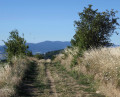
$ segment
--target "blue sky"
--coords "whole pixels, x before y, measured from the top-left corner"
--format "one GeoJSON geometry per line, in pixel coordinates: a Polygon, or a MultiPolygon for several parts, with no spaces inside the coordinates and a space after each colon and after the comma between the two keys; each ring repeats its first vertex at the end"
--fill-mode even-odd
{"type": "MultiPolygon", "coordinates": [[[[32,43],[36,43],[47,40],[56,41],[70,41],[71,39],[75,33],[74,21],[77,20],[79,20],[78,13],[78,12],[82,12],[83,8],[88,6],[88,4],[92,4],[93,5],[93,9],[99,9],[99,11],[105,11],[107,8],[108,10],[113,9],[118,10],[119,12],[117,15],[119,18],[120,16],[120,0],[0,0],[0,45],[4,45],[3,44],[2,40],[7,40],[7,39],[9,36],[9,32],[17,28],[21,36],[23,32],[24,34],[24,36],[27,41],[28,42],[32,43]]],[[[120,35],[113,35],[111,38],[112,42],[116,44],[120,44],[120,35]]],[[[119,22],[120,24],[120,19],[119,22]]],[[[118,30],[119,31],[120,33],[120,30],[118,30]]]]}

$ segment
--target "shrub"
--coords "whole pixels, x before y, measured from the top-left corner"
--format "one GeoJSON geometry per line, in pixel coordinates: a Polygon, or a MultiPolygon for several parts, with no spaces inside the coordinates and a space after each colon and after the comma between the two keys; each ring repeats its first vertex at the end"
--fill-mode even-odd
{"type": "Polygon", "coordinates": [[[28,47],[26,44],[26,40],[25,42],[24,38],[20,37],[18,32],[19,31],[15,30],[11,32],[10,31],[10,35],[7,42],[4,41],[4,42],[6,46],[5,51],[6,51],[8,56],[7,55],[9,61],[13,56],[26,55],[28,47]]]}
{"type": "Polygon", "coordinates": [[[30,57],[32,57],[33,56],[32,51],[27,51],[26,55],[30,57]]]}
{"type": "Polygon", "coordinates": [[[37,54],[33,56],[36,58],[39,59],[44,59],[44,55],[42,54],[37,54]]]}
{"type": "Polygon", "coordinates": [[[116,21],[120,18],[118,18],[114,15],[118,12],[113,10],[109,11],[107,10],[104,12],[98,12],[98,9],[94,10],[92,9],[92,5],[88,5],[90,6],[87,8],[85,7],[83,11],[84,12],[79,13],[80,20],[79,21],[75,21],[76,33],[73,37],[73,39],[71,41],[72,46],[76,46],[79,47],[79,51],[88,49],[92,47],[96,47],[94,48],[101,46],[110,46],[113,44],[111,43],[110,42],[110,38],[112,34],[116,32],[115,29],[116,31],[117,26],[119,26],[119,23],[116,21]]]}

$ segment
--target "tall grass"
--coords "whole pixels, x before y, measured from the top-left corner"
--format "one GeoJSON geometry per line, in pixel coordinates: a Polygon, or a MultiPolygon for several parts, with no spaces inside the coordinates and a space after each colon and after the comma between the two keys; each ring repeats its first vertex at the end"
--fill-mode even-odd
{"type": "Polygon", "coordinates": [[[104,48],[94,49],[84,52],[84,57],[82,58],[84,66],[86,67],[87,72],[92,74],[93,75],[94,75],[95,80],[99,80],[99,91],[103,92],[105,94],[110,97],[120,97],[120,89],[119,91],[120,85],[120,49],[119,47],[117,48],[104,48]]]}
{"type": "Polygon", "coordinates": [[[58,55],[56,59],[54,60],[59,61],[60,61],[68,71],[75,71],[79,74],[83,73],[85,75],[90,75],[94,77],[95,83],[94,88],[98,89],[96,91],[96,92],[103,93],[108,97],[120,97],[120,49],[119,47],[117,48],[106,48],[92,49],[84,52],[82,57],[80,57],[76,58],[76,60],[74,59],[76,57],[74,57],[76,53],[77,50],[74,49],[65,51],[66,54],[67,52],[68,56],[66,59],[62,59],[62,57],[65,55],[58,55]],[[78,65],[72,65],[72,68],[69,67],[71,67],[71,63],[74,62],[73,60],[75,60],[75,62],[75,64],[77,59],[77,64],[78,65]],[[71,53],[72,51],[72,55],[71,53]]]}
{"type": "Polygon", "coordinates": [[[9,97],[15,94],[16,92],[16,88],[20,83],[21,82],[25,72],[28,68],[30,62],[26,57],[25,59],[19,58],[14,57],[11,61],[11,63],[7,63],[3,64],[2,65],[0,68],[0,97],[9,97]]]}

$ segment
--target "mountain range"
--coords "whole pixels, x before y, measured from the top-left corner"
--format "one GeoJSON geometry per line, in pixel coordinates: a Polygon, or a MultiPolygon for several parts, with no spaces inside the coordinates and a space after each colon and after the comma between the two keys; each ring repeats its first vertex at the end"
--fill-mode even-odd
{"type": "MultiPolygon", "coordinates": [[[[58,50],[66,48],[66,47],[71,45],[69,41],[61,42],[63,41],[43,41],[45,42],[35,43],[27,43],[28,47],[29,45],[29,50],[32,51],[33,54],[39,53],[43,53],[42,54],[47,52],[52,51],[58,50]]],[[[0,53],[4,53],[4,47],[6,46],[0,46],[0,53]]]]}
{"type": "MultiPolygon", "coordinates": [[[[43,54],[49,52],[50,51],[54,51],[63,49],[67,47],[67,46],[71,46],[70,42],[68,41],[63,42],[61,41],[43,41],[45,42],[35,43],[26,43],[28,44],[25,44],[29,46],[29,50],[32,51],[33,54],[39,53],[43,54]]],[[[4,46],[0,46],[0,59],[4,59],[3,54],[4,56],[4,52],[5,44],[4,46]]],[[[120,45],[112,45],[114,46],[110,46],[113,47],[120,47],[120,45]]]]}

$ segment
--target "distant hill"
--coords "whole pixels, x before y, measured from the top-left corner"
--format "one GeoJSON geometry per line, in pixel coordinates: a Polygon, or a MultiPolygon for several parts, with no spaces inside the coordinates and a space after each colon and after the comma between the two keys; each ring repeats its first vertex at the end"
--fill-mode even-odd
{"type": "Polygon", "coordinates": [[[46,42],[35,43],[37,44],[32,43],[28,43],[29,47],[29,50],[33,52],[33,54],[38,53],[46,53],[46,52],[58,50],[66,48],[66,47],[71,45],[70,42],[66,41],[67,42],[55,41],[44,41],[46,42]]]}
{"type": "MultiPolygon", "coordinates": [[[[52,51],[58,50],[66,48],[66,47],[71,45],[69,41],[64,42],[58,41],[43,41],[45,42],[35,43],[27,43],[28,46],[29,44],[29,50],[33,52],[33,54],[39,53],[43,53],[42,54],[47,52],[52,51]]],[[[0,46],[0,53],[3,53],[4,51],[4,47],[6,46],[0,46]]]]}

